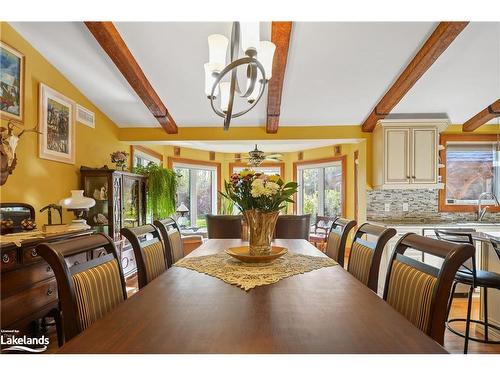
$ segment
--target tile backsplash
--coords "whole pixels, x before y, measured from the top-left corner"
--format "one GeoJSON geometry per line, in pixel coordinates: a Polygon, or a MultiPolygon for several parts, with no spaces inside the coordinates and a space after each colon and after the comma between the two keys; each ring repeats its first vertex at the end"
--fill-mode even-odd
{"type": "MultiPolygon", "coordinates": [[[[441,222],[476,221],[476,212],[470,212],[464,213],[442,212],[438,212],[438,190],[418,189],[395,189],[393,190],[373,190],[367,192],[367,219],[373,221],[382,221],[415,223],[424,222],[441,222]],[[408,211],[403,211],[403,204],[408,203],[408,211]],[[390,204],[390,211],[386,212],[385,209],[386,204],[390,204]]],[[[500,222],[500,213],[493,213],[487,212],[483,220],[485,222],[500,222]]]]}

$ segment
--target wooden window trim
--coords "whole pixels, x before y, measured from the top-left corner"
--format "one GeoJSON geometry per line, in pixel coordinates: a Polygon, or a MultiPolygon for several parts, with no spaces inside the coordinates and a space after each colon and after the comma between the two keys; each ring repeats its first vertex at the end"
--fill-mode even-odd
{"type": "MultiPolygon", "coordinates": [[[[306,165],[319,164],[332,162],[341,161],[342,171],[342,204],[341,209],[342,217],[346,217],[346,205],[347,195],[346,176],[347,172],[346,169],[347,159],[346,155],[340,156],[325,158],[303,161],[299,161],[293,162],[293,181],[298,183],[298,167],[306,165]]],[[[294,203],[294,214],[297,214],[297,203],[294,203]]],[[[297,202],[297,194],[294,194],[294,201],[297,202]]]]}
{"type": "Polygon", "coordinates": [[[134,160],[135,152],[138,151],[142,153],[146,154],[156,159],[160,159],[160,165],[163,166],[163,155],[153,150],[143,146],[137,145],[131,145],[130,147],[130,151],[131,157],[130,162],[131,164],[130,169],[131,171],[134,166],[134,160]]]}
{"type": "MultiPolygon", "coordinates": [[[[438,212],[477,212],[477,206],[473,205],[446,205],[446,148],[443,149],[439,151],[440,163],[445,166],[439,169],[439,176],[441,177],[441,181],[444,185],[444,188],[439,190],[438,199],[438,212]]],[[[450,141],[458,141],[465,142],[470,141],[474,142],[489,141],[497,141],[497,135],[493,134],[441,134],[440,139],[440,145],[446,147],[446,143],[450,141]]],[[[490,207],[487,212],[500,212],[500,207],[490,207]]]]}
{"type": "MultiPolygon", "coordinates": [[[[222,180],[221,171],[221,163],[217,162],[208,161],[204,161],[192,159],[173,157],[168,156],[167,161],[168,169],[172,169],[174,163],[178,163],[191,165],[196,166],[208,166],[215,167],[217,172],[217,192],[219,193],[221,190],[221,178],[222,180]]],[[[221,203],[220,198],[220,194],[217,194],[217,212],[219,212],[221,203]]]]}
{"type": "MultiPolygon", "coordinates": [[[[284,177],[285,170],[285,163],[283,162],[275,162],[277,163],[271,162],[264,162],[259,165],[259,167],[279,167],[280,171],[280,175],[283,179],[285,176],[284,177]]],[[[246,167],[250,169],[253,168],[246,163],[242,162],[230,162],[229,165],[229,175],[233,174],[233,169],[236,167],[246,167]]]]}

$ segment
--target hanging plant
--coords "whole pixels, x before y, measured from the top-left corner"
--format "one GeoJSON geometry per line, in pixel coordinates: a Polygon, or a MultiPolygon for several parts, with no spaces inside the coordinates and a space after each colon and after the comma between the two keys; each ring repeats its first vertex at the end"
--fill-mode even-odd
{"type": "Polygon", "coordinates": [[[154,220],[159,219],[163,219],[175,213],[176,209],[176,200],[177,176],[173,170],[167,169],[150,161],[150,163],[146,166],[139,166],[134,168],[135,173],[143,175],[147,177],[147,183],[146,187],[147,191],[147,214],[154,220]]]}

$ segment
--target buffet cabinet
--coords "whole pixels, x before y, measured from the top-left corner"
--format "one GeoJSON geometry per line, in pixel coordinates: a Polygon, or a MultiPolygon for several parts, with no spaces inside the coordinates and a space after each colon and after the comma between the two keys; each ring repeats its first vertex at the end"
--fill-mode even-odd
{"type": "Polygon", "coordinates": [[[88,212],[87,222],[95,232],[108,234],[114,241],[121,260],[121,264],[126,278],[134,276],[137,269],[133,249],[126,239],[120,235],[120,229],[124,227],[134,227],[146,224],[146,177],[137,174],[105,168],[93,168],[81,167],[80,171],[81,177],[81,188],[86,196],[95,199],[96,203],[88,212]]]}
{"type": "MultiPolygon", "coordinates": [[[[58,308],[57,283],[52,269],[37,253],[35,247],[41,242],[55,242],[92,234],[93,230],[82,230],[57,234],[47,235],[43,238],[29,239],[22,241],[21,246],[11,243],[4,243],[0,245],[1,259],[1,328],[16,330],[25,333],[39,332],[40,324],[53,310],[58,308]]],[[[72,266],[98,256],[99,254],[84,254],[76,255],[67,259],[68,265],[72,266]]]]}

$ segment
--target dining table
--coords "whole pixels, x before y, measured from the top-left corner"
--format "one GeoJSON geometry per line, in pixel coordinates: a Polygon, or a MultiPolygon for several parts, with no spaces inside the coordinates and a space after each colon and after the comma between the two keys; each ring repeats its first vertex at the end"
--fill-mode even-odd
{"type": "MultiPolygon", "coordinates": [[[[375,293],[355,278],[338,264],[285,278],[273,284],[256,287],[247,291],[216,278],[190,269],[174,266],[152,281],[104,317],[62,346],[57,353],[217,353],[221,354],[236,353],[370,353],[445,354],[447,350],[413,325],[375,293]]],[[[238,239],[210,239],[187,256],[194,257],[220,253],[229,248],[247,244],[238,239]]],[[[327,257],[307,241],[302,239],[276,239],[272,245],[286,247],[289,252],[321,257],[327,257]]]]}

